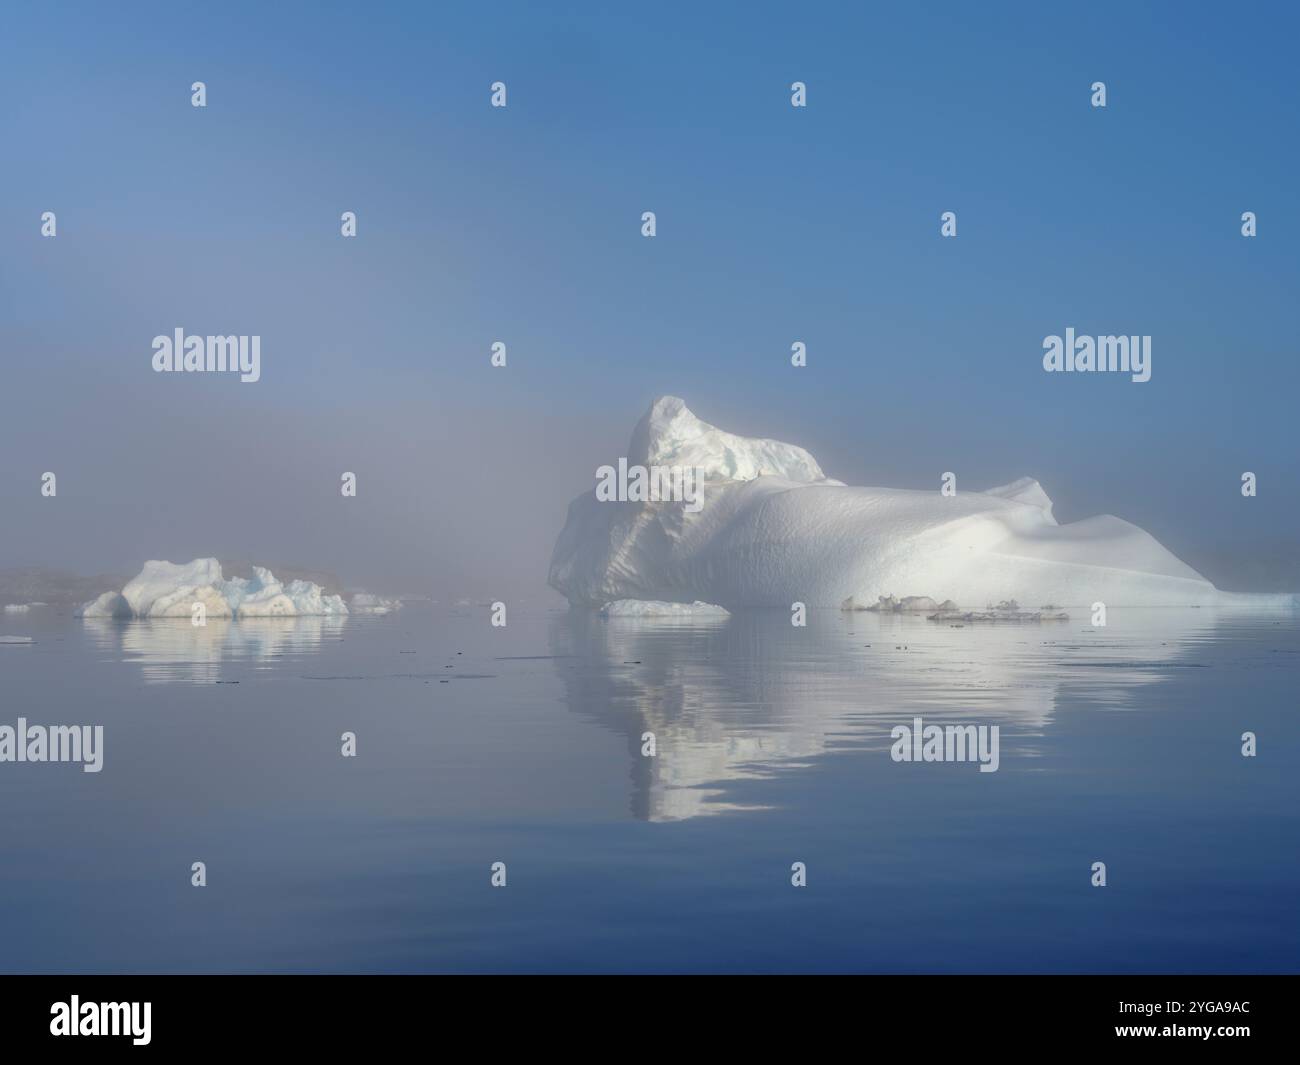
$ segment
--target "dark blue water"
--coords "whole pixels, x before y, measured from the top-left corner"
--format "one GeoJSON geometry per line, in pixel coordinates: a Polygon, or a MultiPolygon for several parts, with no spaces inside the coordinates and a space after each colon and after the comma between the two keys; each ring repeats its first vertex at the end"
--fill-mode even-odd
{"type": "Polygon", "coordinates": [[[1300,631],[1293,616],[1112,610],[1105,629],[1080,622],[952,628],[921,619],[814,613],[802,630],[783,612],[749,614],[707,625],[647,624],[512,607],[506,629],[491,628],[488,609],[424,607],[383,618],[320,621],[88,623],[49,611],[0,618],[0,633],[35,636],[31,646],[0,646],[0,723],[104,724],[104,771],[87,775],[74,765],[0,763],[0,971],[479,971],[1294,972],[1300,969],[1300,732],[1297,728],[1300,631]],[[888,730],[915,717],[1001,726],[1001,768],[893,762],[888,730]],[[357,733],[358,757],[340,757],[342,732],[357,733]],[[206,862],[208,886],[191,887],[191,863],[206,862]],[[1091,864],[1106,862],[1108,886],[1091,887],[1091,864]],[[1258,757],[1241,756],[1245,730],[1258,734],[1258,757]],[[791,886],[792,862],[806,863],[808,887],[791,886]],[[494,861],[507,863],[507,887],[490,886],[494,861]],[[640,755],[644,731],[656,733],[657,756],[640,755]]]}

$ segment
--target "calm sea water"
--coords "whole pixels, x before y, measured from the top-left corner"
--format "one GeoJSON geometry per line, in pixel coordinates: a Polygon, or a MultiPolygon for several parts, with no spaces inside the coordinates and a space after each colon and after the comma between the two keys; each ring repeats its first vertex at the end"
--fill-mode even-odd
{"type": "Polygon", "coordinates": [[[0,723],[104,724],[104,771],[91,775],[72,765],[0,764],[0,971],[475,971],[1294,972],[1300,969],[1300,728],[1300,627],[1293,615],[1114,610],[1101,630],[1082,619],[1052,624],[948,627],[922,619],[815,613],[801,630],[781,611],[738,615],[718,624],[649,623],[512,607],[506,629],[492,629],[487,608],[420,607],[382,618],[243,622],[85,622],[50,610],[0,618],[0,633],[34,636],[31,646],[0,646],[0,723]],[[928,723],[999,724],[1002,762],[994,774],[969,764],[892,762],[889,730],[919,715],[928,723]],[[340,757],[342,732],[356,732],[358,757],[340,757]],[[1241,757],[1241,734],[1257,733],[1258,757],[1241,757]],[[206,862],[208,886],[190,886],[192,862],[206,862]],[[1106,862],[1108,886],[1090,886],[1092,862],[1106,862]],[[507,887],[490,886],[490,865],[506,862],[507,887]],[[808,887],[790,885],[794,861],[806,863],[808,887]],[[645,731],[656,733],[658,755],[641,756],[645,731]]]}

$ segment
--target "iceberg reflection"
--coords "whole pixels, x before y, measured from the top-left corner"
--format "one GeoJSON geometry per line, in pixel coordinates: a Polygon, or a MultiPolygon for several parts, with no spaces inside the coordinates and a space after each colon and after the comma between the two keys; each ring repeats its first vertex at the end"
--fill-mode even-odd
{"type": "Polygon", "coordinates": [[[139,665],[146,683],[176,683],[212,684],[222,680],[222,665],[239,659],[267,665],[283,655],[317,653],[324,641],[338,638],[347,620],[346,616],[301,616],[284,618],[208,619],[206,625],[196,626],[182,619],[146,619],[129,621],[103,618],[86,618],[82,624],[98,651],[139,665]]]}
{"type": "Polygon", "coordinates": [[[794,628],[785,612],[751,611],[701,625],[606,618],[575,610],[551,622],[550,641],[554,655],[577,656],[587,667],[559,669],[570,709],[626,736],[633,784],[632,813],[642,820],[671,821],[753,807],[727,800],[727,783],[770,776],[840,749],[888,750],[890,728],[920,714],[926,721],[1001,725],[1005,760],[1035,755],[1035,740],[1051,723],[1063,691],[1105,710],[1136,707],[1142,690],[1177,668],[1196,668],[1193,652],[1200,641],[1213,639],[1222,616],[1212,609],[1112,610],[1109,626],[1094,629],[1087,621],[947,625],[915,616],[813,612],[806,628],[794,628]],[[642,756],[644,732],[655,733],[656,756],[642,756]]]}

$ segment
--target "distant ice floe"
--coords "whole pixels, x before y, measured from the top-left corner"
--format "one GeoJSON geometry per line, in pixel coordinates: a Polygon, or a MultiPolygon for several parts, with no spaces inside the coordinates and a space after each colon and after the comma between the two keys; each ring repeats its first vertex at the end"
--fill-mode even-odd
{"type": "Polygon", "coordinates": [[[898,599],[891,595],[878,597],[877,601],[870,605],[864,605],[858,602],[855,597],[849,597],[841,605],[841,609],[846,611],[865,610],[880,613],[889,613],[928,614],[943,610],[957,609],[957,605],[950,600],[940,604],[928,596],[909,596],[898,599]]]}
{"type": "Polygon", "coordinates": [[[938,603],[930,596],[909,596],[898,599],[892,596],[881,596],[875,604],[864,606],[851,596],[840,605],[843,611],[863,610],[884,614],[921,614],[935,621],[1020,621],[1069,620],[1069,614],[1053,604],[1047,604],[1036,610],[1025,610],[1014,600],[1004,600],[978,611],[967,611],[951,600],[938,603]]]}
{"type": "Polygon", "coordinates": [[[24,645],[33,643],[33,638],[25,636],[15,636],[5,635],[0,637],[0,645],[24,645]]]}
{"type": "Polygon", "coordinates": [[[1014,600],[1004,600],[983,610],[971,611],[963,611],[954,604],[946,604],[938,611],[930,615],[930,620],[943,622],[1028,621],[1069,621],[1071,615],[1053,604],[1047,604],[1035,610],[1024,609],[1014,600]]]}
{"type": "Polygon", "coordinates": [[[351,598],[349,608],[352,614],[383,615],[402,609],[402,603],[401,599],[390,599],[363,592],[354,594],[351,598]]]}
{"type": "Polygon", "coordinates": [[[348,614],[348,609],[339,595],[323,595],[321,587],[313,582],[299,580],[283,583],[276,579],[269,569],[254,566],[252,578],[224,578],[220,564],[215,558],[205,558],[182,564],[153,560],[146,562],[142,571],[119,592],[106,592],[76,611],[81,617],[146,618],[191,618],[195,603],[203,604],[208,618],[285,617],[348,614]]]}
{"type": "Polygon", "coordinates": [[[614,618],[725,618],[730,616],[730,612],[719,606],[697,600],[691,603],[685,603],[625,599],[605,603],[600,612],[603,616],[614,618]]]}
{"type": "Polygon", "coordinates": [[[3,609],[4,614],[26,614],[32,609],[46,606],[47,604],[43,602],[31,602],[33,603],[19,604],[15,603],[11,604],[6,604],[3,609]]]}
{"type": "MultiPolygon", "coordinates": [[[[1053,517],[1052,503],[1037,481],[1027,477],[986,491],[911,490],[849,486],[827,477],[809,452],[795,445],[736,436],[699,420],[678,397],[658,398],[633,431],[627,462],[648,468],[690,467],[697,472],[697,506],[678,501],[613,501],[600,499],[593,488],[572,501],[552,555],[548,582],[575,605],[591,607],[626,599],[681,603],[699,599],[730,609],[753,607],[871,609],[898,588],[928,591],[935,598],[919,597],[915,610],[956,611],[1013,600],[1088,609],[1096,601],[1112,606],[1240,606],[1295,609],[1295,595],[1240,595],[1222,592],[1136,525],[1107,514],[1062,525],[1053,517]]],[[[889,611],[911,612],[899,603],[889,611]]]]}

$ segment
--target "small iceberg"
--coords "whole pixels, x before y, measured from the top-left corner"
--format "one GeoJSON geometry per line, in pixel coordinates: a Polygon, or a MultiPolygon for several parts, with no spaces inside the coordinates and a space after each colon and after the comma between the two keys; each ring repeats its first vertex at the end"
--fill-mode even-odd
{"type": "Polygon", "coordinates": [[[145,618],[191,618],[195,604],[203,604],[208,618],[288,617],[325,615],[347,615],[348,609],[339,595],[323,595],[321,587],[313,582],[297,580],[282,584],[267,568],[254,566],[252,578],[223,578],[221,564],[214,558],[203,558],[184,564],[153,560],[146,562],[141,572],[119,592],[107,592],[82,606],[76,613],[80,617],[145,618]]]}
{"type": "Polygon", "coordinates": [[[709,618],[718,619],[730,617],[730,612],[720,606],[700,601],[689,603],[628,599],[607,602],[600,610],[601,615],[610,618],[681,618],[698,619],[709,618]]]}
{"type": "Polygon", "coordinates": [[[369,615],[384,615],[402,609],[402,601],[398,599],[389,599],[368,593],[360,592],[353,595],[349,604],[350,613],[369,615]]]}

